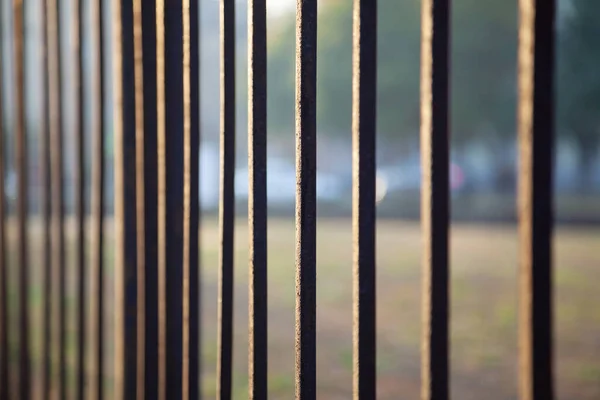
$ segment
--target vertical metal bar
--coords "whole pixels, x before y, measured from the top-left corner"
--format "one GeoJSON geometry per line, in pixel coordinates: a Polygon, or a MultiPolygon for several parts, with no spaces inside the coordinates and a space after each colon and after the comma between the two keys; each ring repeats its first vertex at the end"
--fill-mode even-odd
{"type": "Polygon", "coordinates": [[[143,176],[138,177],[143,180],[143,186],[137,194],[143,199],[143,215],[138,209],[138,216],[144,219],[143,226],[144,234],[143,247],[138,250],[144,253],[144,262],[139,264],[145,278],[144,286],[145,296],[144,356],[144,398],[150,400],[157,399],[158,393],[158,284],[157,257],[157,220],[158,216],[157,205],[158,188],[157,183],[157,110],[156,39],[156,0],[135,0],[136,6],[139,11],[141,19],[141,49],[137,50],[143,55],[141,77],[136,76],[136,80],[141,79],[139,83],[143,88],[135,92],[143,96],[143,119],[139,121],[143,128],[143,142],[138,142],[138,151],[143,151],[143,164],[138,166],[143,169],[143,176]]]}
{"type": "Polygon", "coordinates": [[[65,398],[66,393],[65,346],[66,324],[65,267],[64,207],[63,150],[63,138],[64,122],[62,117],[63,109],[62,84],[61,31],[59,17],[61,3],[57,0],[48,0],[47,7],[47,15],[49,71],[50,121],[52,192],[52,227],[53,249],[52,265],[53,275],[52,281],[55,286],[54,297],[51,305],[56,308],[52,314],[55,321],[55,328],[53,338],[56,342],[53,365],[57,366],[51,380],[56,384],[54,391],[58,398],[65,398]]]}
{"type": "Polygon", "coordinates": [[[317,0],[297,0],[296,17],[296,166],[296,324],[295,332],[296,346],[296,399],[307,400],[316,398],[316,93],[317,49],[317,0]]]}
{"type": "Polygon", "coordinates": [[[233,333],[233,302],[234,224],[235,202],[234,195],[235,142],[235,0],[220,0],[220,91],[221,95],[220,124],[220,190],[219,213],[219,232],[220,238],[219,261],[220,265],[218,283],[219,287],[218,314],[218,348],[217,371],[217,399],[222,400],[229,400],[231,396],[233,333]]]}
{"type": "MultiPolygon", "coordinates": [[[[5,176],[5,162],[6,158],[5,147],[4,116],[4,107],[3,103],[4,97],[4,64],[5,60],[4,55],[4,41],[0,39],[0,187],[2,191],[0,194],[0,398],[8,399],[10,391],[9,384],[9,347],[8,334],[9,330],[8,321],[8,295],[7,291],[8,287],[8,274],[6,236],[6,203],[5,176]]],[[[4,9],[0,4],[0,21],[4,21],[3,14],[4,9]]]]}
{"type": "Polygon", "coordinates": [[[88,386],[88,400],[103,400],[104,344],[104,202],[104,195],[105,157],[104,153],[105,135],[105,75],[104,64],[105,60],[104,37],[104,20],[103,10],[104,0],[95,0],[90,4],[91,16],[91,34],[95,56],[92,92],[93,96],[92,129],[93,152],[92,185],[92,223],[91,242],[90,287],[91,298],[90,305],[91,324],[90,331],[90,378],[88,386]]]}
{"type": "Polygon", "coordinates": [[[166,214],[167,179],[166,174],[166,115],[165,102],[166,98],[165,67],[165,35],[164,12],[165,4],[164,0],[156,0],[156,30],[157,88],[157,176],[158,180],[157,195],[158,218],[157,223],[158,267],[158,400],[167,400],[166,361],[166,348],[167,344],[166,331],[166,274],[167,270],[166,237],[166,229],[167,225],[166,214]]]}
{"type": "Polygon", "coordinates": [[[190,198],[191,136],[190,69],[190,0],[182,0],[183,60],[183,135],[184,144],[183,153],[184,158],[183,181],[183,265],[182,277],[183,279],[182,286],[182,320],[183,324],[182,341],[182,399],[189,399],[189,388],[190,380],[189,361],[190,351],[189,346],[190,336],[189,327],[190,305],[190,218],[191,205],[190,198]]]}
{"type": "Polygon", "coordinates": [[[86,351],[85,318],[87,309],[86,286],[87,275],[85,257],[85,173],[84,150],[85,145],[84,116],[85,88],[83,82],[83,35],[84,17],[82,0],[75,0],[73,17],[74,33],[73,31],[75,67],[72,76],[76,91],[75,102],[75,158],[74,175],[76,227],[76,241],[75,258],[77,270],[77,296],[76,300],[77,314],[77,351],[75,368],[76,380],[76,399],[83,400],[85,387],[85,363],[86,351]]]}
{"type": "Polygon", "coordinates": [[[163,314],[161,323],[163,331],[162,343],[164,375],[159,390],[160,398],[182,398],[183,306],[183,218],[184,176],[184,113],[183,66],[183,15],[182,0],[169,1],[159,0],[157,4],[157,34],[159,46],[157,50],[158,70],[158,112],[159,202],[159,294],[163,314]]]}
{"type": "Polygon", "coordinates": [[[353,248],[354,254],[353,317],[354,321],[353,336],[354,373],[353,386],[354,399],[376,399],[376,393],[376,206],[375,202],[376,180],[376,104],[377,82],[377,0],[354,0],[353,53],[353,112],[352,116],[353,148],[353,248]]]}
{"type": "Polygon", "coordinates": [[[42,338],[42,399],[47,400],[50,394],[51,378],[51,356],[52,344],[51,340],[52,302],[52,268],[51,259],[52,255],[51,238],[51,217],[52,213],[51,192],[52,184],[51,180],[50,149],[51,144],[50,137],[50,104],[49,81],[50,77],[49,62],[49,46],[47,15],[47,2],[42,0],[41,9],[43,42],[42,43],[42,55],[43,65],[42,70],[43,92],[43,125],[40,137],[40,165],[42,181],[42,197],[43,251],[42,255],[44,306],[42,317],[43,321],[41,334],[42,338]]]}
{"type": "Polygon", "coordinates": [[[198,1],[183,0],[184,77],[184,213],[183,294],[183,369],[182,373],[183,383],[183,399],[197,399],[199,394],[197,382],[199,378],[198,371],[199,356],[198,341],[198,210],[199,205],[198,198],[199,108],[199,85],[198,8],[198,1]]]}
{"type": "Polygon", "coordinates": [[[27,231],[29,198],[28,183],[28,168],[25,100],[24,95],[24,69],[25,65],[24,58],[24,5],[23,0],[13,0],[14,56],[16,80],[15,100],[16,110],[15,126],[16,146],[15,151],[18,182],[17,209],[18,222],[17,229],[18,241],[19,267],[19,329],[20,347],[19,368],[20,398],[27,399],[30,395],[30,362],[29,329],[29,314],[28,299],[29,287],[28,242],[27,231]]]}
{"type": "Polygon", "coordinates": [[[114,107],[115,122],[114,129],[115,157],[115,304],[115,334],[115,399],[135,399],[138,387],[137,374],[137,326],[139,309],[137,300],[138,294],[137,266],[136,183],[136,112],[133,16],[133,2],[127,1],[115,0],[113,4],[114,50],[114,107]]]}
{"type": "Polygon", "coordinates": [[[448,82],[449,70],[449,0],[422,0],[421,72],[421,125],[420,129],[422,174],[421,219],[424,248],[423,255],[423,293],[422,364],[422,387],[421,396],[423,400],[445,399],[449,397],[448,365],[449,347],[449,272],[448,262],[449,186],[448,180],[449,158],[448,106],[449,88],[448,82]]]}
{"type": "Polygon", "coordinates": [[[146,282],[146,251],[145,204],[146,200],[145,191],[145,142],[146,138],[145,125],[145,115],[143,59],[142,4],[141,0],[132,1],[133,22],[134,85],[135,99],[135,157],[136,179],[135,183],[136,217],[136,282],[137,302],[136,333],[137,339],[136,346],[136,399],[141,400],[146,398],[145,381],[146,371],[145,367],[146,357],[146,294],[145,290],[146,282]]]}
{"type": "Polygon", "coordinates": [[[249,185],[248,209],[249,231],[249,374],[249,395],[251,399],[266,399],[268,390],[267,381],[268,338],[267,325],[267,129],[266,124],[267,112],[266,107],[267,71],[266,0],[248,0],[248,7],[248,132],[248,155],[249,185]]]}
{"type": "Polygon", "coordinates": [[[518,127],[520,163],[519,168],[519,191],[520,281],[519,295],[520,299],[519,343],[520,367],[520,398],[524,400],[554,399],[553,381],[552,306],[552,243],[553,208],[552,185],[553,167],[552,156],[554,140],[554,90],[555,34],[554,30],[556,1],[552,0],[519,0],[519,90],[518,127]]]}
{"type": "Polygon", "coordinates": [[[189,217],[189,224],[185,232],[188,236],[188,241],[186,253],[187,257],[188,284],[189,286],[187,295],[188,307],[187,325],[186,329],[188,333],[187,344],[187,385],[184,380],[184,390],[188,393],[183,397],[189,400],[198,400],[200,396],[200,319],[200,301],[199,238],[200,217],[199,198],[199,158],[200,136],[200,87],[199,10],[199,1],[191,0],[189,4],[189,62],[189,90],[190,112],[189,119],[190,129],[186,136],[186,158],[189,183],[186,183],[187,191],[186,195],[189,211],[186,221],[189,217]]]}

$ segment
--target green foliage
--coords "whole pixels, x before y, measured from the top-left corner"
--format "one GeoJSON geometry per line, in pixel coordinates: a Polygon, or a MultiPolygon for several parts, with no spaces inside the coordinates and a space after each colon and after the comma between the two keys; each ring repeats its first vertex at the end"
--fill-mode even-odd
{"type": "Polygon", "coordinates": [[[456,141],[467,140],[484,131],[488,134],[507,136],[513,136],[515,131],[516,109],[517,19],[517,2],[507,2],[472,0],[453,1],[452,30],[451,104],[452,112],[453,134],[456,141]]]}
{"type": "MultiPolygon", "coordinates": [[[[453,3],[453,23],[451,72],[453,131],[457,140],[468,139],[484,127],[493,126],[491,131],[501,134],[514,134],[516,74],[516,3],[474,0],[461,0],[453,3]]],[[[420,7],[419,0],[380,0],[379,5],[378,46],[378,130],[382,135],[396,139],[415,139],[419,121],[420,7]]],[[[321,8],[318,24],[318,84],[317,103],[319,128],[324,133],[348,135],[351,128],[352,77],[352,1],[330,1],[321,8]]],[[[277,132],[293,129],[294,111],[294,31],[294,21],[291,17],[272,37],[269,62],[269,95],[270,121],[277,132]]]]}
{"type": "Polygon", "coordinates": [[[572,4],[574,12],[566,17],[558,37],[557,64],[558,77],[557,82],[557,123],[560,134],[572,138],[579,152],[579,164],[580,186],[584,192],[591,187],[592,171],[594,158],[597,154],[600,141],[600,115],[598,111],[600,107],[600,75],[597,70],[600,63],[600,25],[597,20],[600,13],[600,3],[596,0],[573,0],[572,4]]]}
{"type": "MultiPolygon", "coordinates": [[[[453,142],[458,145],[475,137],[492,139],[513,138],[515,134],[517,99],[517,70],[518,14],[517,3],[491,0],[457,0],[452,3],[451,62],[451,129],[453,142]]],[[[583,167],[589,165],[600,141],[599,129],[600,125],[600,75],[597,70],[600,63],[600,25],[597,17],[600,13],[600,2],[596,0],[571,0],[576,13],[571,16],[560,14],[558,34],[557,59],[557,108],[559,134],[571,136],[579,146],[583,167]]],[[[382,136],[400,141],[416,140],[419,123],[420,6],[420,0],[380,0],[378,29],[378,131],[382,136]]],[[[317,102],[319,131],[323,134],[349,135],[351,126],[352,82],[352,1],[328,0],[320,8],[318,26],[318,63],[317,102]]],[[[271,35],[269,58],[269,122],[274,132],[290,134],[294,128],[295,22],[291,14],[271,35]]]]}
{"type": "Polygon", "coordinates": [[[594,152],[599,140],[600,116],[598,112],[600,105],[600,75],[598,71],[600,64],[600,26],[598,19],[600,12],[600,3],[596,0],[573,0],[575,12],[570,18],[566,19],[564,33],[559,37],[558,60],[558,94],[559,125],[564,129],[569,131],[577,141],[584,157],[590,152],[594,152]]]}

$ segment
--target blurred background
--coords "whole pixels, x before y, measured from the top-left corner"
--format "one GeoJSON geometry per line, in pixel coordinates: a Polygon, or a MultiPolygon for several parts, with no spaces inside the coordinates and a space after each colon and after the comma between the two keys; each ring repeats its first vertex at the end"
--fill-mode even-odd
{"type": "MultiPolygon", "coordinates": [[[[452,1],[451,64],[451,164],[449,180],[452,192],[452,303],[451,308],[452,394],[455,399],[515,399],[517,391],[517,298],[516,174],[518,163],[516,145],[518,1],[456,0],[452,1]]],[[[600,3],[596,0],[558,0],[556,66],[555,216],[558,224],[555,234],[556,375],[559,399],[600,399],[600,213],[600,3]]],[[[420,4],[419,0],[379,0],[377,161],[378,235],[378,390],[380,399],[415,398],[419,397],[420,265],[419,195],[420,191],[419,122],[420,4]]],[[[352,0],[320,0],[318,28],[318,165],[317,178],[318,216],[318,351],[319,399],[349,399],[352,375],[351,330],[351,178],[352,0]]],[[[269,242],[269,379],[273,398],[288,399],[293,397],[294,257],[295,147],[294,143],[295,1],[272,0],[268,2],[268,161],[269,242]]],[[[219,166],[219,3],[215,0],[201,2],[201,110],[200,199],[203,213],[202,250],[203,392],[211,399],[215,394],[216,335],[217,221],[219,166]]],[[[247,398],[247,161],[247,2],[236,0],[237,26],[237,162],[235,188],[239,220],[236,231],[235,398],[247,398]]],[[[40,197],[39,140],[42,124],[40,0],[29,0],[26,12],[27,131],[30,151],[30,201],[32,246],[42,247],[34,238],[40,197]]],[[[74,64],[70,21],[73,9],[68,0],[62,9],[64,62],[66,207],[73,205],[74,126],[72,108],[75,91],[68,78],[74,64]]],[[[5,195],[14,202],[16,191],[12,128],[14,121],[12,65],[6,62],[2,78],[5,91],[4,125],[7,161],[5,195]]],[[[113,184],[112,102],[107,111],[107,213],[112,214],[113,184]]],[[[12,25],[9,1],[2,1],[4,20],[0,22],[4,60],[10,60],[12,52],[12,25]]],[[[106,18],[108,100],[112,95],[111,20],[106,18]]],[[[95,62],[86,30],[85,85],[91,84],[90,68],[95,62]]],[[[107,247],[107,274],[112,273],[112,249],[110,238],[107,247]]],[[[32,292],[32,305],[39,313],[40,287],[32,292]]],[[[92,157],[88,158],[86,177],[90,174],[92,157]]],[[[113,237],[109,217],[106,234],[113,237]]],[[[105,380],[111,385],[110,369],[105,380]]]]}

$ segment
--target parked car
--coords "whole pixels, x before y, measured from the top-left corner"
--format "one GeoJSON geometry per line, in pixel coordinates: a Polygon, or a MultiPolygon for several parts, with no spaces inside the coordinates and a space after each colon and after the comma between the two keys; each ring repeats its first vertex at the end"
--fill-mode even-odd
{"type": "MultiPolygon", "coordinates": [[[[267,195],[268,203],[274,205],[289,205],[294,204],[296,193],[296,172],[295,165],[290,161],[286,159],[277,157],[269,157],[267,161],[267,195]]],[[[317,171],[316,181],[317,187],[317,200],[334,202],[340,200],[345,194],[345,185],[342,179],[334,174],[317,171]]],[[[248,198],[248,169],[244,167],[236,170],[235,183],[235,188],[236,198],[243,201],[248,198]]]]}
{"type": "Polygon", "coordinates": [[[201,208],[205,210],[213,210],[217,208],[219,199],[219,151],[218,146],[209,144],[204,144],[200,147],[199,162],[199,195],[201,208]]]}
{"type": "MultiPolygon", "coordinates": [[[[269,204],[282,205],[295,202],[296,181],[295,183],[295,169],[294,165],[282,159],[276,158],[269,158],[267,162],[267,199],[269,204]]],[[[238,168],[235,174],[235,196],[240,200],[248,199],[248,185],[249,173],[247,168],[238,168]]]]}

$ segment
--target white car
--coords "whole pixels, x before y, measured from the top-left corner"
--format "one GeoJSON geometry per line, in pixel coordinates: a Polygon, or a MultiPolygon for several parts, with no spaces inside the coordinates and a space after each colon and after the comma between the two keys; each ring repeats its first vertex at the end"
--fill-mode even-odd
{"type": "MultiPolygon", "coordinates": [[[[294,204],[296,193],[296,174],[295,165],[286,159],[272,157],[267,160],[267,195],[268,203],[281,205],[290,204],[294,204]]],[[[344,187],[340,179],[335,175],[317,172],[317,200],[328,201],[335,201],[340,199],[344,194],[344,187]]],[[[248,168],[241,168],[236,170],[235,183],[235,189],[236,197],[242,200],[248,198],[248,168]]]]}
{"type": "MultiPolygon", "coordinates": [[[[267,178],[267,198],[269,204],[286,204],[293,203],[295,196],[295,171],[294,166],[281,159],[269,159],[267,162],[268,167],[267,178]]],[[[236,170],[235,181],[235,194],[238,199],[248,199],[248,186],[249,174],[247,168],[240,168],[236,170]]]]}
{"type": "Polygon", "coordinates": [[[199,195],[201,208],[209,210],[217,209],[219,196],[219,152],[218,147],[204,144],[200,147],[199,162],[199,195]]]}

